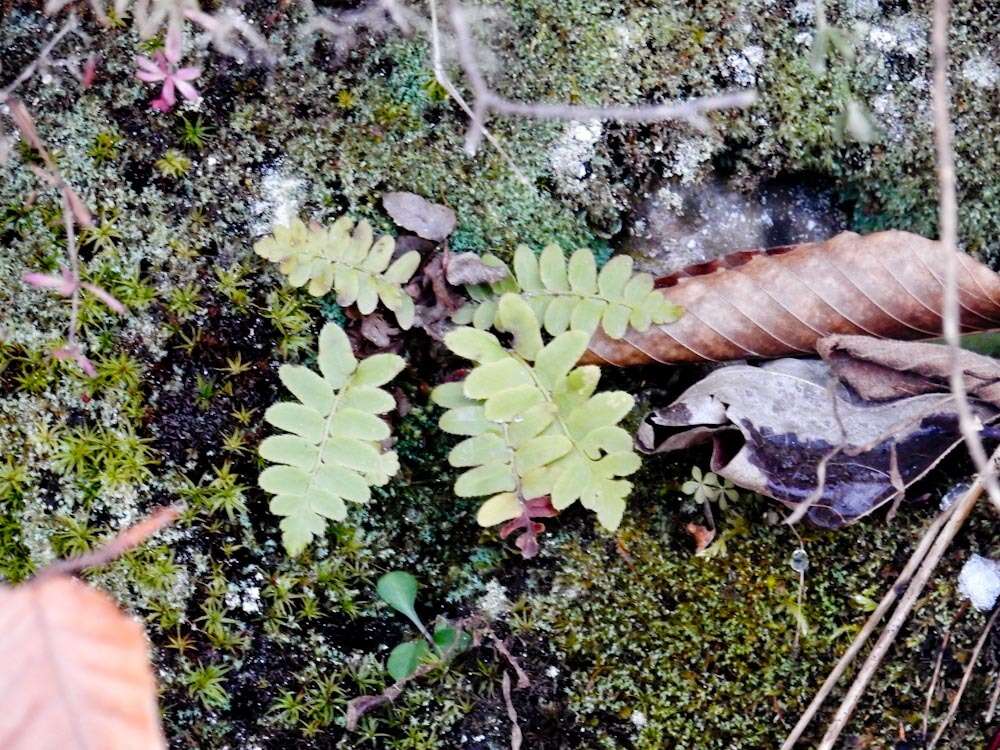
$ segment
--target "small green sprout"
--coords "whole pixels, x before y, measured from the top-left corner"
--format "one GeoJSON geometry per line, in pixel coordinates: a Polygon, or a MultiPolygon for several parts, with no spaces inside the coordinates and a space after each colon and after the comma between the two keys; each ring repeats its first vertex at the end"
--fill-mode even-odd
{"type": "Polygon", "coordinates": [[[685,482],[681,488],[682,492],[692,496],[697,502],[717,502],[736,501],[739,497],[739,492],[728,479],[723,479],[711,472],[703,472],[699,467],[694,466],[691,473],[693,478],[685,482]]]}
{"type": "Polygon", "coordinates": [[[181,140],[183,144],[200,150],[204,148],[211,139],[215,129],[203,122],[201,114],[190,120],[181,114],[182,128],[181,140]]]}
{"type": "Polygon", "coordinates": [[[189,696],[200,701],[206,709],[223,709],[229,706],[229,695],[224,686],[224,677],[230,671],[231,667],[214,664],[200,665],[196,668],[188,669],[181,677],[182,682],[187,688],[189,696]]]}
{"type": "Polygon", "coordinates": [[[191,160],[181,152],[175,149],[168,149],[161,158],[154,163],[159,172],[167,177],[179,178],[186,174],[191,168],[191,160]]]}

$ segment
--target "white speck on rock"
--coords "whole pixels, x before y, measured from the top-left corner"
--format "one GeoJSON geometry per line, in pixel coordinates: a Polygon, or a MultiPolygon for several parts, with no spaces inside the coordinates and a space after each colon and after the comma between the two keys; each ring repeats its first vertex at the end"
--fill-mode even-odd
{"type": "Polygon", "coordinates": [[[304,183],[301,179],[284,174],[278,166],[264,172],[261,185],[261,199],[254,204],[252,210],[259,218],[253,227],[254,235],[262,235],[271,232],[275,226],[289,224],[297,215],[304,183]]]}
{"type": "Polygon", "coordinates": [[[570,192],[580,192],[583,188],[582,182],[588,176],[587,163],[593,158],[596,145],[603,131],[603,127],[600,121],[594,120],[586,123],[572,121],[566,127],[562,136],[555,144],[549,154],[549,162],[553,171],[560,180],[562,186],[570,192]]]}
{"type": "Polygon", "coordinates": [[[550,665],[545,671],[546,676],[552,679],[556,678],[560,674],[560,670],[556,667],[554,665],[550,665]]]}
{"type": "Polygon", "coordinates": [[[486,593],[478,600],[478,608],[488,619],[492,620],[509,609],[510,603],[506,595],[506,588],[495,579],[491,579],[486,585],[486,593]]]}
{"type": "Polygon", "coordinates": [[[982,611],[992,610],[1000,596],[1000,563],[974,553],[965,564],[962,569],[959,576],[959,591],[964,597],[968,598],[976,609],[982,611]]]}
{"type": "Polygon", "coordinates": [[[873,27],[868,35],[869,41],[878,49],[883,52],[888,52],[894,50],[898,43],[897,37],[891,32],[883,28],[873,27]]]}
{"type": "Polygon", "coordinates": [[[964,80],[980,88],[987,89],[995,87],[1000,79],[1000,68],[993,61],[983,57],[974,57],[967,60],[962,66],[962,76],[964,80]]]}
{"type": "Polygon", "coordinates": [[[641,729],[647,725],[647,718],[643,712],[635,709],[630,716],[630,721],[637,729],[641,729]]]}

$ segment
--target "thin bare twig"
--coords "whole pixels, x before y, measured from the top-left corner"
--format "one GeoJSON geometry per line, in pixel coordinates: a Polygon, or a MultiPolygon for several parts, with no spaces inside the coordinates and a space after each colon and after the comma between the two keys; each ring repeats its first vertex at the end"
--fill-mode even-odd
{"type": "Polygon", "coordinates": [[[996,607],[974,648],[967,665],[958,689],[951,701],[947,715],[938,728],[933,737],[927,746],[927,750],[933,750],[942,737],[955,715],[984,645],[1000,613],[1000,607],[996,607]]]}
{"type": "MultiPolygon", "coordinates": [[[[957,501],[947,510],[948,520],[900,600],[882,634],[859,671],[817,750],[833,750],[836,741],[844,729],[866,688],[904,624],[936,567],[958,532],[973,510],[985,487],[985,480],[982,473],[963,497],[957,501]]],[[[1000,454],[999,447],[990,458],[991,464],[1000,454]]]]}
{"type": "Polygon", "coordinates": [[[80,28],[75,14],[70,14],[58,31],[44,46],[34,60],[30,63],[4,88],[0,92],[0,103],[5,102],[19,86],[32,77],[41,67],[53,64],[52,53],[65,37],[80,28]]]}
{"type": "Polygon", "coordinates": [[[928,688],[922,722],[922,736],[926,739],[928,732],[928,726],[930,711],[933,704],[933,697],[940,674],[944,656],[951,638],[954,627],[968,609],[970,601],[964,601],[946,628],[941,642],[930,682],[928,688]]]}
{"type": "Polygon", "coordinates": [[[625,122],[655,122],[667,120],[683,121],[702,131],[709,131],[709,123],[705,115],[709,112],[724,109],[748,107],[758,101],[755,90],[743,90],[669,103],[635,106],[596,106],[514,101],[500,95],[490,88],[478,64],[474,41],[465,11],[458,3],[450,6],[449,18],[456,35],[458,61],[472,90],[473,98],[470,126],[466,138],[466,151],[474,154],[483,135],[486,121],[491,114],[511,115],[537,119],[581,121],[594,120],[615,120],[625,122]]]}
{"type": "Polygon", "coordinates": [[[979,435],[979,427],[968,402],[960,359],[960,309],[958,283],[958,213],[956,179],[952,141],[953,130],[950,118],[950,88],[948,78],[948,37],[950,4],[949,0],[935,0],[932,34],[932,52],[934,67],[932,94],[932,107],[934,118],[934,133],[939,191],[939,228],[940,240],[947,257],[943,325],[944,337],[951,351],[952,365],[949,375],[950,387],[955,396],[959,425],[969,451],[992,503],[1000,511],[1000,489],[979,435]]]}
{"type": "Polygon", "coordinates": [[[160,507],[145,519],[121,532],[109,542],[95,551],[69,559],[57,561],[40,571],[34,580],[38,580],[55,575],[73,575],[85,569],[104,565],[116,559],[130,550],[140,545],[147,539],[172,523],[179,516],[183,509],[182,505],[160,507]]]}
{"type": "Polygon", "coordinates": [[[910,579],[923,561],[927,553],[950,514],[948,510],[938,515],[926,530],[903,570],[894,583],[886,592],[876,608],[828,676],[803,714],[782,745],[780,750],[792,750],[819,709],[844,673],[862,649],[892,605],[897,599],[902,588],[910,579]]]}
{"type": "Polygon", "coordinates": [[[990,724],[993,720],[998,703],[1000,700],[1000,672],[998,672],[993,692],[984,719],[986,724],[990,724]]]}

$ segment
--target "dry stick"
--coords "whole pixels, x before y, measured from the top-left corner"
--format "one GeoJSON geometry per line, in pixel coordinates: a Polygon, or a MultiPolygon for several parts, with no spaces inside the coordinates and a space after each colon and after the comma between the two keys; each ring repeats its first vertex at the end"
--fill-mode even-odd
{"type": "Polygon", "coordinates": [[[961,683],[950,704],[948,713],[928,745],[926,750],[932,750],[940,740],[944,732],[950,724],[956,713],[961,700],[986,641],[1000,613],[1000,607],[997,607],[988,622],[976,644],[963,675],[961,683]]]}
{"type": "Polygon", "coordinates": [[[642,106],[616,106],[608,107],[513,101],[497,94],[489,87],[479,67],[475,53],[475,44],[463,10],[458,4],[451,6],[450,17],[456,36],[459,62],[473,91],[473,116],[467,136],[466,149],[473,154],[484,131],[485,119],[492,113],[541,119],[582,121],[595,119],[631,122],[654,122],[666,120],[682,120],[703,131],[710,129],[705,113],[722,109],[749,107],[757,101],[756,90],[742,90],[682,101],[642,106]]]}
{"type": "Polygon", "coordinates": [[[34,75],[41,63],[48,62],[51,54],[64,37],[78,28],[78,24],[75,14],[70,15],[59,30],[42,49],[33,61],[25,67],[15,79],[0,91],[0,103],[5,102],[15,90],[19,86],[34,75]]]}
{"type": "MultiPolygon", "coordinates": [[[[862,666],[829,727],[817,750],[833,750],[834,744],[845,727],[867,686],[901,629],[932,574],[957,533],[971,513],[985,486],[984,475],[980,474],[970,489],[948,512],[948,521],[935,540],[933,545],[905,592],[880,637],[862,666]]],[[[991,456],[991,464],[1000,454],[1000,447],[991,456]]]]}
{"type": "Polygon", "coordinates": [[[949,376],[950,387],[955,397],[960,429],[966,441],[967,448],[976,465],[989,496],[996,509],[1000,511],[1000,487],[989,463],[978,432],[979,428],[966,397],[966,390],[960,360],[960,325],[958,276],[958,214],[954,158],[952,146],[952,127],[949,111],[950,89],[948,79],[948,37],[950,0],[935,0],[932,34],[932,52],[934,67],[932,102],[939,196],[939,226],[940,240],[947,255],[945,294],[944,299],[943,334],[951,353],[952,364],[949,376]]]}
{"type": "MultiPolygon", "coordinates": [[[[444,67],[441,53],[440,34],[436,0],[430,0],[430,15],[431,19],[430,32],[432,51],[432,65],[437,82],[441,85],[466,114],[470,119],[470,123],[478,122],[476,113],[463,97],[449,77],[444,67]]],[[[513,158],[496,137],[490,131],[480,124],[482,136],[495,148],[521,182],[532,188],[533,184],[519,167],[513,158]]]]}
{"type": "Polygon", "coordinates": [[[926,739],[928,732],[929,715],[933,702],[933,697],[939,678],[945,652],[950,641],[954,626],[968,610],[969,602],[965,600],[946,628],[938,653],[927,693],[922,723],[922,737],[926,739]]]}
{"type": "Polygon", "coordinates": [[[985,723],[989,725],[992,721],[997,707],[998,701],[1000,701],[1000,671],[998,673],[994,688],[985,717],[985,723]]]}
{"type": "Polygon", "coordinates": [[[953,504],[950,509],[939,514],[925,532],[907,564],[892,586],[885,594],[860,631],[828,676],[795,726],[782,745],[780,750],[791,750],[798,741],[813,718],[841,677],[875,630],[879,623],[898,597],[903,585],[913,576],[950,514],[953,504]]]}
{"type": "Polygon", "coordinates": [[[88,568],[104,565],[116,559],[133,548],[143,543],[146,539],[172,523],[179,515],[183,509],[182,505],[160,507],[148,517],[123,531],[102,547],[92,552],[68,559],[55,562],[45,568],[36,575],[34,581],[57,575],[71,575],[88,568]]]}

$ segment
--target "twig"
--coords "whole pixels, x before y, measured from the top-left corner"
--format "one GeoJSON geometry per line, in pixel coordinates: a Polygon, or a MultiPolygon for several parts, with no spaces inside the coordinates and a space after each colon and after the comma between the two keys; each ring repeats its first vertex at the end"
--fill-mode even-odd
{"type": "MultiPolygon", "coordinates": [[[[948,520],[900,600],[885,629],[856,676],[855,680],[837,711],[817,750],[832,750],[837,739],[845,727],[867,686],[903,626],[934,570],[956,535],[973,510],[985,487],[984,474],[980,474],[963,498],[959,499],[947,512],[948,520]]],[[[999,447],[990,458],[991,464],[1000,454],[999,447]]]]}
{"type": "Polygon", "coordinates": [[[966,390],[960,360],[960,319],[958,281],[958,213],[955,169],[952,142],[953,129],[950,119],[950,90],[948,78],[948,37],[950,4],[949,0],[935,0],[932,34],[932,52],[934,67],[932,102],[939,196],[939,232],[944,251],[948,257],[944,300],[943,333],[951,352],[952,365],[949,375],[950,387],[955,396],[959,425],[968,449],[993,504],[1000,512],[1000,486],[990,465],[978,433],[978,426],[966,397],[966,390]]]}
{"type": "MultiPolygon", "coordinates": [[[[443,64],[437,8],[437,0],[429,0],[431,22],[430,33],[432,52],[432,66],[437,81],[466,114],[470,118],[470,122],[476,122],[476,114],[473,109],[466,101],[448,75],[443,64]]],[[[533,187],[532,183],[520,168],[509,153],[491,131],[482,126],[481,134],[497,151],[506,162],[517,178],[526,186],[533,187]]]]}
{"type": "Polygon", "coordinates": [[[502,691],[508,717],[512,724],[511,731],[511,750],[520,750],[523,739],[522,731],[519,725],[517,712],[511,697],[511,686],[510,673],[504,670],[502,681],[502,691]]]}
{"type": "Polygon", "coordinates": [[[70,575],[78,573],[85,569],[104,565],[116,559],[130,550],[140,545],[148,538],[172,523],[179,515],[184,508],[180,505],[159,507],[150,516],[121,532],[109,542],[97,550],[72,558],[55,562],[45,568],[36,575],[34,581],[57,575],[70,575]]]}
{"type": "Polygon", "coordinates": [[[79,25],[75,14],[70,14],[59,30],[46,44],[33,61],[24,68],[13,81],[0,91],[0,103],[5,102],[19,86],[32,77],[37,71],[40,66],[51,64],[51,54],[63,39],[72,32],[78,29],[79,25]]]}
{"type": "Polygon", "coordinates": [[[989,725],[992,721],[998,704],[1000,700],[1000,671],[998,673],[994,688],[985,716],[985,723],[989,725]]]}
{"type": "Polygon", "coordinates": [[[958,709],[962,697],[966,689],[983,647],[1000,613],[1000,607],[996,607],[974,648],[967,665],[958,689],[951,701],[948,712],[935,734],[927,746],[927,750],[933,750],[952,721],[958,709]]]}
{"type": "Polygon", "coordinates": [[[910,579],[918,568],[950,514],[950,509],[938,515],[928,527],[906,565],[892,586],[885,594],[860,631],[828,676],[799,720],[782,745],[780,750],[792,750],[827,697],[873,633],[880,622],[898,597],[902,588],[910,579]]]}
{"type": "Polygon", "coordinates": [[[927,693],[922,723],[922,736],[926,739],[928,732],[929,715],[933,702],[933,698],[945,654],[955,625],[965,613],[969,606],[969,601],[964,601],[945,630],[938,653],[927,693]]]}
{"type": "Polygon", "coordinates": [[[475,152],[481,139],[485,135],[484,126],[491,113],[540,119],[581,121],[592,120],[614,120],[626,122],[654,122],[668,120],[681,120],[702,131],[710,129],[705,113],[723,109],[747,107],[758,101],[755,90],[742,90],[676,102],[631,107],[615,106],[610,107],[514,101],[499,95],[490,88],[478,65],[474,41],[463,7],[454,3],[450,9],[449,17],[456,35],[458,61],[472,90],[473,100],[470,126],[466,138],[466,149],[470,154],[475,152]]]}

